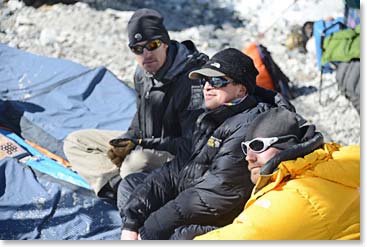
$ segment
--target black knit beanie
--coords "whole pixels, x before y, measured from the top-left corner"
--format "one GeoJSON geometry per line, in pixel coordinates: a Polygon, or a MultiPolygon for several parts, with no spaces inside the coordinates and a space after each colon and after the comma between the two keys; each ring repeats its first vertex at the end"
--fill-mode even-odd
{"type": "Polygon", "coordinates": [[[247,131],[245,142],[259,137],[267,138],[272,137],[278,137],[290,135],[294,135],[298,138],[291,138],[280,141],[272,145],[272,146],[277,148],[283,150],[287,149],[299,143],[301,139],[301,133],[296,113],[287,110],[287,109],[280,107],[276,108],[273,108],[266,112],[259,114],[250,125],[247,131]]]}
{"type": "Polygon", "coordinates": [[[154,39],[161,39],[164,43],[169,44],[170,42],[170,38],[168,32],[163,23],[164,18],[162,17],[160,13],[155,10],[151,9],[144,8],[136,11],[135,12],[130,19],[127,26],[129,42],[129,47],[133,46],[137,43],[143,41],[148,41],[154,39]]]}
{"type": "Polygon", "coordinates": [[[232,48],[227,48],[215,54],[201,69],[193,71],[189,74],[189,79],[197,79],[202,76],[215,77],[227,76],[234,80],[237,84],[238,83],[245,85],[249,94],[253,94],[256,84],[256,76],[258,75],[258,71],[255,66],[252,59],[239,50],[232,48]]]}

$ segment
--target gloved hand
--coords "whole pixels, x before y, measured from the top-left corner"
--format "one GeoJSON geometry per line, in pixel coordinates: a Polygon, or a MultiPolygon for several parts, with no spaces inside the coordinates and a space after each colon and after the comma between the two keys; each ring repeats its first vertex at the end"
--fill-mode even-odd
{"type": "Polygon", "coordinates": [[[111,148],[107,151],[107,155],[110,160],[117,166],[120,167],[125,158],[131,151],[131,150],[135,148],[135,146],[141,142],[140,140],[122,139],[114,139],[110,141],[111,148]]]}

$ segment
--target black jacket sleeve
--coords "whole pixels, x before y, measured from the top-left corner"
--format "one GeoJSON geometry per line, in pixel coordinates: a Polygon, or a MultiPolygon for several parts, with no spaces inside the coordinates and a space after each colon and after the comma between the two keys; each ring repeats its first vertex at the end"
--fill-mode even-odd
{"type": "Polygon", "coordinates": [[[127,131],[117,138],[115,139],[132,139],[132,140],[140,138],[141,135],[140,130],[139,116],[139,112],[141,101],[141,91],[140,86],[137,82],[139,81],[139,73],[136,69],[134,76],[134,82],[136,94],[136,108],[137,110],[127,131]]]}
{"type": "Polygon", "coordinates": [[[246,162],[240,148],[240,143],[244,136],[232,137],[226,140],[211,165],[211,167],[203,176],[199,178],[196,185],[183,191],[175,198],[153,213],[148,217],[140,231],[142,239],[168,239],[175,229],[180,226],[189,224],[210,225],[222,226],[231,222],[242,210],[246,200],[250,195],[253,185],[250,180],[246,162]]]}
{"type": "Polygon", "coordinates": [[[171,235],[170,240],[190,240],[194,239],[194,237],[205,234],[206,233],[214,230],[218,228],[219,227],[214,226],[200,225],[186,225],[175,229],[174,233],[175,234],[171,235]]]}
{"type": "Polygon", "coordinates": [[[180,161],[176,158],[160,167],[156,169],[151,173],[148,176],[143,183],[136,188],[130,197],[123,211],[126,218],[123,227],[125,229],[136,231],[142,226],[150,214],[174,198],[177,194],[176,184],[178,175],[180,168],[180,161]]]}

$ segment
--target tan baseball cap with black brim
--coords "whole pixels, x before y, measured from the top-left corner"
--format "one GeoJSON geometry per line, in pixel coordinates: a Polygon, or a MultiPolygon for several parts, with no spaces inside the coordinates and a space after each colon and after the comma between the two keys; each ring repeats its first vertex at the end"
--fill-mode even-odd
{"type": "Polygon", "coordinates": [[[204,76],[209,77],[221,77],[225,76],[225,74],[219,71],[209,68],[203,68],[201,69],[195,70],[189,73],[189,78],[192,79],[198,79],[204,76]]]}

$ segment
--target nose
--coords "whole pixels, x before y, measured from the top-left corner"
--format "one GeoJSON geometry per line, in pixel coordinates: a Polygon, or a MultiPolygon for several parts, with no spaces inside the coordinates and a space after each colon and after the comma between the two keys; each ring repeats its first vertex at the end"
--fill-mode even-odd
{"type": "Polygon", "coordinates": [[[144,47],[143,50],[143,56],[145,57],[149,56],[152,52],[148,50],[148,49],[144,47]]]}
{"type": "Polygon", "coordinates": [[[205,91],[209,91],[210,90],[214,88],[209,84],[210,83],[206,81],[204,85],[204,89],[205,91]]]}
{"type": "Polygon", "coordinates": [[[257,160],[256,155],[256,153],[255,153],[250,149],[248,147],[247,151],[246,160],[249,162],[255,162],[257,160]]]}

